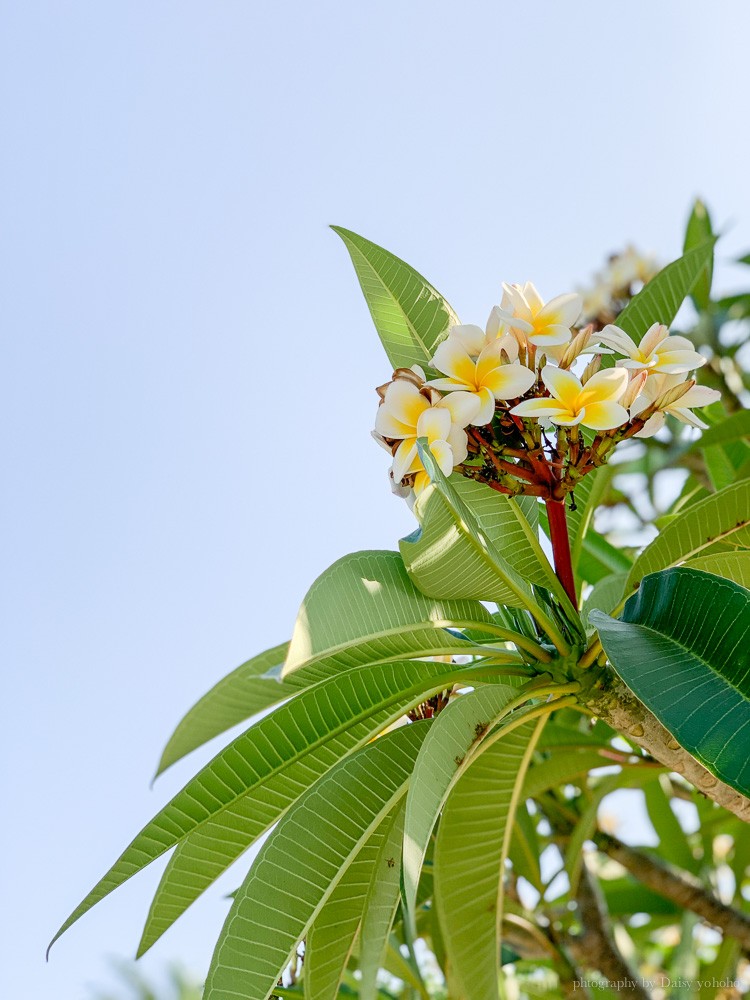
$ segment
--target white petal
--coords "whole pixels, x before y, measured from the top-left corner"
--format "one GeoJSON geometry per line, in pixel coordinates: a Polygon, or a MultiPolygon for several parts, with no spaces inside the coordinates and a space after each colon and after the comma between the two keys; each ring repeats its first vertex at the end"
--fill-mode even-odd
{"type": "Polygon", "coordinates": [[[571,340],[571,331],[569,327],[559,324],[550,324],[530,331],[526,334],[529,342],[541,348],[566,344],[571,340]]]}
{"type": "Polygon", "coordinates": [[[401,442],[395,453],[391,471],[393,478],[396,483],[400,483],[404,476],[420,467],[420,463],[415,439],[411,438],[401,442]]]}
{"type": "Polygon", "coordinates": [[[596,335],[600,342],[612,348],[622,355],[632,358],[638,353],[638,347],[629,335],[615,325],[608,324],[596,335]]]}
{"type": "Polygon", "coordinates": [[[618,403],[608,400],[585,404],[582,411],[582,423],[589,428],[596,430],[609,430],[627,424],[629,417],[628,411],[618,403]]]}
{"type": "Polygon", "coordinates": [[[437,440],[445,440],[450,429],[451,423],[451,415],[449,409],[437,405],[426,410],[420,416],[417,424],[416,433],[416,438],[426,437],[430,443],[437,440]]]}
{"type": "Polygon", "coordinates": [[[629,376],[628,371],[622,368],[598,370],[585,384],[583,390],[587,399],[591,400],[595,399],[599,401],[608,400],[616,402],[624,393],[629,383],[629,376]]]}
{"type": "Polygon", "coordinates": [[[405,379],[397,379],[388,385],[383,402],[380,409],[384,409],[394,418],[409,427],[415,427],[420,413],[429,406],[426,400],[421,394],[418,388],[411,382],[405,379]]]}
{"type": "Polygon", "coordinates": [[[480,353],[485,344],[486,334],[478,325],[467,324],[452,326],[450,333],[450,337],[456,337],[461,345],[470,355],[475,356],[480,353]]]}
{"type": "Polygon", "coordinates": [[[582,297],[574,292],[557,296],[546,303],[542,309],[538,311],[536,318],[537,323],[561,325],[569,328],[573,326],[580,316],[582,309],[582,297]]]}
{"type": "Polygon", "coordinates": [[[453,455],[453,459],[454,465],[459,465],[468,457],[468,439],[466,431],[454,425],[453,424],[447,438],[447,441],[451,448],[453,455]]]}
{"type": "Polygon", "coordinates": [[[697,352],[690,350],[671,350],[656,353],[656,370],[668,373],[681,373],[688,372],[703,366],[707,363],[707,359],[697,352]]]}
{"type": "Polygon", "coordinates": [[[540,398],[522,401],[510,410],[511,414],[526,417],[553,418],[556,416],[563,416],[569,414],[569,409],[555,399],[540,398]]]}
{"type": "Polygon", "coordinates": [[[572,372],[549,365],[546,365],[542,371],[542,379],[551,394],[569,408],[574,407],[577,399],[582,390],[581,382],[572,372]]]}
{"type": "Polygon", "coordinates": [[[640,342],[639,349],[643,357],[648,357],[656,351],[660,344],[668,338],[668,330],[667,326],[659,323],[654,323],[644,335],[640,342]]]}
{"type": "Polygon", "coordinates": [[[460,428],[465,427],[475,419],[480,406],[480,399],[475,393],[456,391],[448,394],[437,405],[446,409],[450,412],[451,421],[460,428]]]}
{"type": "Polygon", "coordinates": [[[482,388],[476,397],[480,403],[480,407],[471,422],[477,426],[483,426],[490,423],[494,417],[495,409],[495,398],[492,392],[486,388],[482,388]]]}
{"type": "Polygon", "coordinates": [[[688,409],[683,407],[676,406],[672,407],[668,407],[668,412],[684,423],[699,429],[706,430],[709,425],[704,422],[688,409]]]}
{"type": "Polygon", "coordinates": [[[465,384],[472,384],[474,380],[475,365],[460,339],[454,336],[450,336],[438,346],[432,362],[433,366],[446,375],[465,384]]]}
{"type": "Polygon", "coordinates": [[[452,472],[454,467],[454,456],[450,445],[444,440],[436,440],[430,443],[430,450],[438,465],[445,476],[449,476],[452,472]]]}
{"type": "Polygon", "coordinates": [[[695,385],[684,394],[677,402],[680,408],[686,407],[690,408],[707,406],[717,401],[721,398],[721,392],[702,385],[695,385]]]}
{"type": "Polygon", "coordinates": [[[662,412],[657,412],[648,419],[641,430],[637,432],[634,436],[640,438],[647,438],[653,436],[663,427],[665,420],[665,414],[662,412]]]}

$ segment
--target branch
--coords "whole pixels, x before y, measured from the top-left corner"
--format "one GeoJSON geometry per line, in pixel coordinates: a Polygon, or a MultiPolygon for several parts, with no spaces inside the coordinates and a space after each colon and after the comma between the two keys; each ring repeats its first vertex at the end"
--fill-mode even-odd
{"type": "Polygon", "coordinates": [[[651,1000],[651,995],[646,989],[641,978],[622,955],[613,937],[606,905],[598,885],[589,871],[584,860],[576,898],[584,931],[578,938],[569,938],[571,950],[579,963],[585,967],[598,969],[605,977],[618,994],[631,1000],[651,1000]]]}
{"type": "Polygon", "coordinates": [[[642,883],[683,908],[692,911],[707,923],[719,929],[725,937],[736,939],[745,951],[750,951],[750,916],[722,902],[693,875],[642,853],[608,834],[598,832],[593,838],[599,850],[618,862],[642,883]]]}
{"type": "Polygon", "coordinates": [[[593,713],[626,736],[671,770],[679,774],[708,797],[744,821],[750,823],[750,800],[717,778],[684,749],[658,720],[611,670],[605,669],[598,677],[596,683],[589,691],[582,694],[585,704],[593,713]]]}

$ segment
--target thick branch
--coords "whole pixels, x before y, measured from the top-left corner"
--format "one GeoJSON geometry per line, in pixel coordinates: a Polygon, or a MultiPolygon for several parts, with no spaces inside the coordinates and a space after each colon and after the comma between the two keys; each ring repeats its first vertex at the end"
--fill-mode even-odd
{"type": "Polygon", "coordinates": [[[651,995],[646,989],[640,976],[631,967],[618,948],[611,931],[606,905],[599,887],[583,862],[577,897],[583,931],[578,939],[570,939],[571,950],[579,964],[589,968],[596,968],[602,973],[619,995],[632,1000],[650,1000],[651,995]]]}
{"type": "Polygon", "coordinates": [[[652,756],[673,771],[678,773],[708,797],[746,822],[750,822],[750,800],[719,780],[685,750],[658,720],[609,669],[601,675],[594,687],[582,695],[587,706],[593,713],[643,748],[652,756]]]}
{"type": "Polygon", "coordinates": [[[708,923],[719,929],[724,935],[737,940],[745,951],[750,951],[750,916],[722,902],[693,875],[644,854],[605,833],[598,833],[594,838],[597,847],[628,870],[642,883],[685,909],[689,909],[708,923]]]}

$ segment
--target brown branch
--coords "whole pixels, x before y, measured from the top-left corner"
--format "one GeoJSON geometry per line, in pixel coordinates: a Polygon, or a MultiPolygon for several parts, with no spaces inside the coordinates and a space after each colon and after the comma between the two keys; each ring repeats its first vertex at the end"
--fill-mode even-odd
{"type": "Polygon", "coordinates": [[[569,939],[572,953],[582,967],[599,969],[619,995],[632,1000],[651,1000],[651,995],[645,987],[641,978],[621,953],[614,939],[605,902],[598,885],[584,862],[576,896],[583,930],[579,937],[569,939]]]}
{"type": "Polygon", "coordinates": [[[724,935],[737,940],[744,950],[750,952],[750,916],[722,902],[693,875],[645,854],[623,843],[613,836],[598,832],[593,839],[599,849],[618,862],[642,883],[683,908],[690,910],[707,923],[719,929],[724,935]]]}
{"type": "Polygon", "coordinates": [[[596,715],[611,726],[621,732],[669,769],[679,774],[708,797],[746,822],[750,822],[750,800],[717,778],[686,751],[659,721],[611,671],[606,669],[599,674],[596,682],[588,692],[582,694],[585,705],[596,715]]]}

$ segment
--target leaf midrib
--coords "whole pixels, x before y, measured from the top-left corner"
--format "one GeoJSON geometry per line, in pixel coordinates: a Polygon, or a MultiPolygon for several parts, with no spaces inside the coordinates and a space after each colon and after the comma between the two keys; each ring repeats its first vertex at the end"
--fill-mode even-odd
{"type": "MultiPolygon", "coordinates": [[[[392,301],[398,308],[412,336],[420,348],[424,356],[424,364],[429,365],[431,358],[431,353],[426,343],[416,329],[393,289],[387,284],[383,276],[365,255],[361,248],[351,241],[348,237],[343,236],[346,241],[364,261],[367,266],[377,279],[392,301]]],[[[452,318],[457,319],[450,309],[444,329],[449,327],[452,318]]],[[[406,267],[413,271],[409,264],[403,262],[406,267]]]]}

